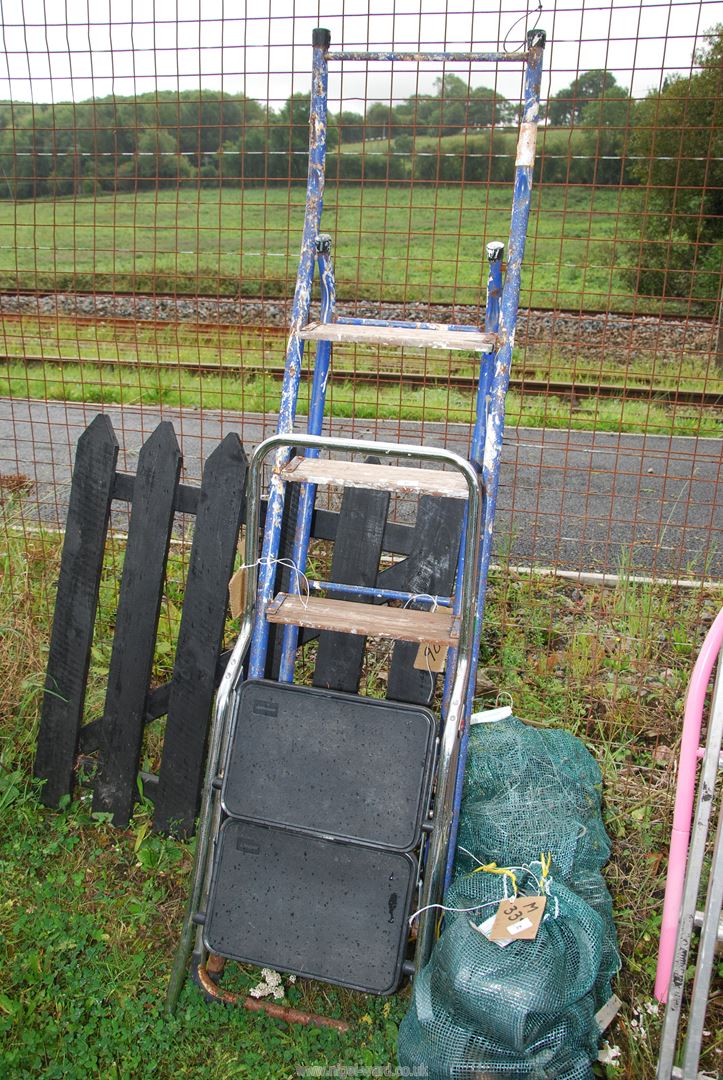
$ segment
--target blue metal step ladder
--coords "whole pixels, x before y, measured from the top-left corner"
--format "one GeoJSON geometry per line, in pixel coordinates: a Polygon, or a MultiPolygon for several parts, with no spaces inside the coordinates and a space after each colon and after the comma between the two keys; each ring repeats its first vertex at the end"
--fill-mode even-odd
{"type": "Polygon", "coordinates": [[[432,906],[441,903],[453,861],[470,711],[473,699],[499,477],[505,408],[520,295],[520,279],[530,208],[545,34],[537,29],[527,34],[527,51],[475,53],[333,52],[328,30],[314,30],[308,178],[304,226],[281,395],[277,433],[257,447],[248,469],[245,536],[246,602],[240,633],[219,689],[210,735],[208,761],[189,904],[169,986],[168,1006],[175,1009],[195,936],[194,965],[206,990],[211,990],[204,926],[214,871],[214,853],[225,812],[220,795],[238,713],[242,680],[263,680],[268,666],[270,624],[281,625],[282,643],[278,682],[292,684],[300,627],[436,644],[448,650],[434,770],[433,800],[419,858],[420,885],[415,901],[421,910],[413,962],[404,966],[408,975],[421,970],[431,953],[437,920],[432,906]],[[345,61],[412,61],[512,63],[524,65],[524,100],[516,155],[511,224],[504,282],[502,270],[503,244],[488,243],[487,303],[483,326],[444,325],[439,323],[338,317],[335,313],[335,287],[330,237],[321,231],[326,155],[328,65],[345,61]],[[410,592],[343,586],[344,599],[334,599],[334,583],[314,580],[309,596],[302,592],[317,486],[361,487],[459,498],[466,504],[454,595],[423,602],[410,592]],[[473,351],[480,355],[475,421],[470,440],[469,460],[443,449],[321,436],[333,343],[473,351]],[[291,561],[296,569],[288,591],[275,595],[286,492],[289,484],[300,484],[291,561]],[[296,430],[296,411],[306,341],[316,345],[306,434],[296,430]],[[258,546],[262,472],[269,458],[272,468],[261,551],[258,546]],[[317,320],[310,320],[313,282],[318,267],[321,306],[317,320]],[[374,454],[383,464],[349,462],[349,454],[374,454]],[[347,598],[353,592],[378,603],[355,603],[347,598]],[[379,601],[401,601],[405,607],[388,607],[379,601]],[[415,468],[389,461],[415,461],[415,468]]]}

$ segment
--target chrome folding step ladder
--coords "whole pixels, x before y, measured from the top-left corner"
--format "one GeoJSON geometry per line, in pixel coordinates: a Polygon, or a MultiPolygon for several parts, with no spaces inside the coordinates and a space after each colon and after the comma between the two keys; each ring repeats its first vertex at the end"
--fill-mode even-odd
{"type": "MultiPolygon", "coordinates": [[[[524,52],[453,53],[331,52],[329,31],[314,30],[308,178],[304,226],[276,434],[257,447],[248,469],[244,563],[247,568],[246,603],[239,635],[219,689],[211,732],[190,899],[169,988],[168,1006],[175,1008],[195,936],[194,972],[210,996],[229,999],[213,987],[217,961],[208,942],[209,903],[218,905],[218,877],[235,859],[219,855],[231,819],[248,820],[230,808],[229,777],[245,720],[245,687],[267,685],[270,625],[282,626],[278,684],[292,684],[301,627],[432,644],[448,650],[436,745],[430,753],[431,776],[428,802],[414,854],[416,882],[407,906],[421,909],[413,957],[402,965],[403,974],[418,972],[430,956],[437,920],[432,906],[441,903],[453,860],[469,718],[473,698],[499,476],[505,406],[520,295],[520,279],[530,207],[545,33],[532,30],[524,52]],[[321,229],[326,153],[328,64],[344,61],[457,61],[524,65],[524,98],[515,166],[510,236],[503,283],[501,243],[488,244],[487,304],[483,326],[336,317],[331,240],[321,229]],[[300,582],[306,566],[317,486],[351,486],[462,499],[465,507],[455,587],[451,596],[421,597],[411,592],[356,586],[361,603],[349,601],[350,586],[335,590],[333,582],[313,581],[308,595],[300,582]],[[475,415],[468,460],[444,449],[328,437],[321,435],[333,343],[473,351],[481,357],[475,415]],[[278,561],[287,488],[300,484],[291,560],[296,571],[287,590],[277,594],[278,561]],[[305,342],[316,343],[306,434],[296,431],[296,411],[305,342]],[[262,544],[258,546],[263,467],[268,458],[272,464],[262,544]],[[321,308],[317,319],[310,320],[312,285],[318,264],[321,308]],[[352,454],[383,458],[382,465],[348,460],[352,454]]],[[[238,851],[259,846],[234,825],[238,851]]],[[[284,827],[308,837],[304,824],[291,819],[284,827]]],[[[354,987],[357,981],[332,978],[354,987]]]]}

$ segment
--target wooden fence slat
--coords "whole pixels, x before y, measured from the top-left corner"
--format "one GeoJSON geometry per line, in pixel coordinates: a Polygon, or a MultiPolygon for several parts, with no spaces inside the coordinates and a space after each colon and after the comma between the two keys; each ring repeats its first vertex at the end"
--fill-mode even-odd
{"type": "MultiPolygon", "coordinates": [[[[168,713],[168,705],[170,693],[170,681],[150,690],[147,697],[144,721],[144,726],[168,713]]],[[[106,718],[103,716],[84,724],[80,731],[79,749],[80,753],[91,754],[99,750],[102,745],[103,734],[106,724],[106,718]]]]}
{"type": "Polygon", "coordinates": [[[146,707],[176,495],[182,460],[172,423],[165,421],[160,423],[141,449],[138,461],[110,666],[104,714],[99,770],[95,782],[93,810],[112,813],[114,825],[125,827],[131,815],[137,791],[137,775],[142,744],[146,707]]]}
{"type": "MultiPolygon", "coordinates": [[[[377,578],[390,497],[390,492],[346,487],[343,496],[332,560],[331,579],[334,583],[374,586],[377,578]]],[[[358,691],[366,641],[366,637],[323,631],[320,635],[313,679],[313,686],[354,693],[358,691]]],[[[362,598],[349,594],[334,594],[337,599],[358,600],[362,598]]],[[[378,459],[368,458],[369,463],[378,463],[378,459]]]]}
{"type": "Polygon", "coordinates": [[[74,767],[82,718],[105,544],[119,447],[109,418],[99,413],[80,437],[75,457],[51,638],[45,688],[33,774],[44,782],[41,798],[46,805],[56,807],[61,796],[72,793],[74,767]]]}
{"type": "MultiPolygon", "coordinates": [[[[458,557],[464,506],[459,500],[424,496],[420,500],[410,556],[402,562],[396,564],[379,575],[379,587],[401,589],[414,593],[449,595],[454,583],[458,557]]],[[[397,642],[394,647],[388,676],[387,699],[426,705],[432,702],[437,677],[413,667],[419,646],[405,642],[397,642]]]]}
{"type": "MultiPolygon", "coordinates": [[[[408,555],[412,548],[412,540],[414,532],[414,527],[406,524],[387,521],[384,528],[383,551],[401,555],[408,555]]],[[[339,522],[339,512],[316,508],[312,520],[312,536],[318,539],[335,541],[339,522]]]]}
{"type": "MultiPolygon", "coordinates": [[[[196,514],[200,489],[196,486],[179,483],[176,493],[175,509],[177,513],[196,514]]],[[[113,500],[121,502],[132,503],[135,483],[135,476],[117,471],[113,491],[113,500]]]]}
{"type": "Polygon", "coordinates": [[[158,786],[155,798],[154,827],[162,831],[184,836],[192,832],[200,801],[209,722],[216,683],[215,679],[228,604],[227,595],[244,507],[244,493],[247,459],[237,434],[229,434],[210,456],[204,467],[169,699],[167,720],[158,786]]]}

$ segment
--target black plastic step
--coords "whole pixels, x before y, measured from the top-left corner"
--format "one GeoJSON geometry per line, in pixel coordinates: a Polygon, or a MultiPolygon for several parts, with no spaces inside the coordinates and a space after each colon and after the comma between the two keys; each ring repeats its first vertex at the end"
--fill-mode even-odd
{"type": "Polygon", "coordinates": [[[433,713],[422,707],[320,689],[259,680],[246,682],[238,692],[238,712],[222,790],[223,809],[232,817],[403,851],[413,849],[419,842],[427,814],[436,725],[433,713]]]}
{"type": "Polygon", "coordinates": [[[225,957],[377,994],[391,994],[401,982],[408,934],[407,919],[417,877],[417,861],[408,854],[361,846],[229,819],[221,827],[203,940],[210,951],[225,957]]]}

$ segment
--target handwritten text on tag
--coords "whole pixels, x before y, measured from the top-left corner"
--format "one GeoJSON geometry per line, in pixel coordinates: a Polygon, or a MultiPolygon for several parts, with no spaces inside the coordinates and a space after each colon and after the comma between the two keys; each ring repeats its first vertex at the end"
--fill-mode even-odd
{"type": "Polygon", "coordinates": [[[447,646],[439,643],[422,642],[419,647],[414,663],[413,667],[418,670],[427,671],[435,673],[439,673],[443,671],[445,666],[447,653],[447,646]]]}
{"type": "Polygon", "coordinates": [[[493,927],[489,936],[492,941],[532,940],[536,937],[544,912],[546,900],[546,896],[520,896],[501,901],[496,913],[493,927]]]}

